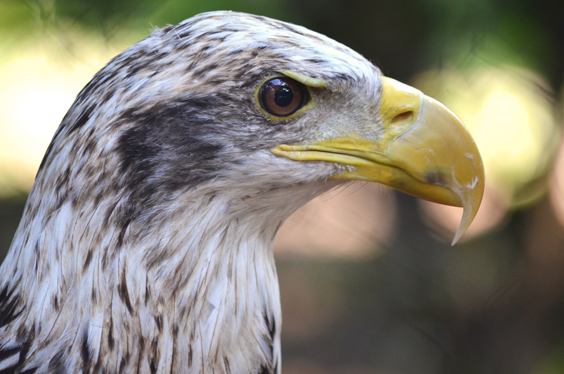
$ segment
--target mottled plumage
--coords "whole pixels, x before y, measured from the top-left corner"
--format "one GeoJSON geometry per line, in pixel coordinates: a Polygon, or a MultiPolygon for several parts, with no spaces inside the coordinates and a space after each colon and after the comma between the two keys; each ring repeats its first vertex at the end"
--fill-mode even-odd
{"type": "MultiPolygon", "coordinates": [[[[0,269],[0,373],[109,373],[278,374],[281,370],[280,343],[281,319],[279,292],[272,248],[278,228],[291,213],[314,197],[350,179],[377,181],[434,201],[466,207],[461,232],[470,223],[478,208],[483,188],[483,170],[477,149],[459,120],[442,105],[411,88],[381,76],[380,71],[356,52],[305,28],[257,16],[225,11],[203,14],[157,31],[110,61],[79,94],[56,133],[42,163],[7,258],[0,269]],[[275,77],[299,86],[302,109],[280,116],[264,106],[263,87],[275,77]]],[[[277,88],[272,104],[286,106],[288,92],[277,88]]]]}
{"type": "Polygon", "coordinates": [[[324,135],[314,123],[377,100],[379,71],[355,52],[323,36],[297,26],[257,16],[227,12],[202,14],[177,25],[158,30],[109,62],[80,93],[60,125],[42,163],[11,249],[0,271],[0,373],[64,373],[93,372],[116,373],[278,373],[280,368],[280,308],[276,271],[271,250],[277,229],[295,209],[339,182],[324,182],[340,166],[322,163],[299,164],[273,155],[268,149],[279,144],[329,136],[337,126],[326,126],[324,135]],[[317,89],[315,105],[328,110],[307,113],[288,121],[270,121],[256,107],[254,92],[261,81],[281,70],[292,70],[329,81],[334,88],[317,89]],[[344,100],[347,90],[366,98],[365,102],[344,100]]]}

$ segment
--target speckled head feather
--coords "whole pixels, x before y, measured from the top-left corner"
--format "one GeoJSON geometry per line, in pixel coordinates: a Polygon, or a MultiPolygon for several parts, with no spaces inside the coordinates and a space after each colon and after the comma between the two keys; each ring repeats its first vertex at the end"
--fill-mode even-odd
{"type": "Polygon", "coordinates": [[[380,92],[379,70],[354,51],[324,36],[301,27],[263,17],[231,12],[206,13],[157,31],[111,60],[81,92],[62,122],[45,155],[9,253],[0,270],[0,373],[215,373],[252,374],[280,372],[280,336],[281,320],[277,279],[271,248],[279,226],[296,208],[339,183],[326,180],[340,168],[335,163],[297,163],[270,153],[272,146],[335,137],[353,122],[359,126],[372,121],[363,117],[367,107],[375,106],[380,92]],[[255,93],[262,81],[287,70],[324,83],[322,87],[309,87],[313,108],[284,121],[267,117],[257,106],[255,93]]]}

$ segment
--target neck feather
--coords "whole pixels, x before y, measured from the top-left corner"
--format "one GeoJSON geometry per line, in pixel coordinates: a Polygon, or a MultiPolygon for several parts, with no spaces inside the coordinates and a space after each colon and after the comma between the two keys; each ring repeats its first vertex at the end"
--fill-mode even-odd
{"type": "Polygon", "coordinates": [[[0,291],[10,294],[0,301],[0,309],[8,303],[15,305],[7,323],[0,326],[0,339],[0,351],[9,349],[27,359],[21,368],[48,368],[54,365],[63,365],[75,371],[147,372],[228,373],[279,373],[281,316],[278,284],[272,249],[277,230],[288,215],[312,197],[332,187],[329,183],[316,186],[295,187],[295,200],[288,191],[275,191],[241,199],[221,198],[210,190],[178,196],[175,203],[141,216],[124,229],[116,217],[103,214],[115,201],[103,201],[97,206],[78,210],[69,201],[46,218],[36,212],[46,209],[36,193],[31,195],[10,252],[0,271],[0,291]],[[289,198],[292,204],[275,204],[289,198]]]}

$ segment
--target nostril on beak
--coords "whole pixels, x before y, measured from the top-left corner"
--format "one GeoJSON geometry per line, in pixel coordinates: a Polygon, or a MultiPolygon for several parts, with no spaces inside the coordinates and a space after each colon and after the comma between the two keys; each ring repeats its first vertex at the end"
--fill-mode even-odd
{"type": "Polygon", "coordinates": [[[395,126],[400,125],[407,124],[411,122],[414,115],[413,111],[407,111],[401,113],[397,115],[391,120],[391,124],[395,126]]]}

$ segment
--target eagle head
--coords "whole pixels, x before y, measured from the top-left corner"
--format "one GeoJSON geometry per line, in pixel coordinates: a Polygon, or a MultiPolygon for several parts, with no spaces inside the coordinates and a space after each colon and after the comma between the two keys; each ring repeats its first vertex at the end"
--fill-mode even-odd
{"type": "Polygon", "coordinates": [[[271,249],[278,228],[293,211],[314,197],[338,185],[353,180],[378,182],[434,202],[465,207],[456,241],[476,214],[485,184],[479,151],[461,121],[444,106],[417,90],[382,75],[379,69],[353,50],[308,29],[264,17],[232,12],[213,12],[199,15],[176,25],[157,30],[110,61],[81,92],[63,120],[46,153],[11,248],[0,272],[0,370],[50,372],[78,372],[279,373],[280,369],[280,308],[276,272],[271,249]]]}

